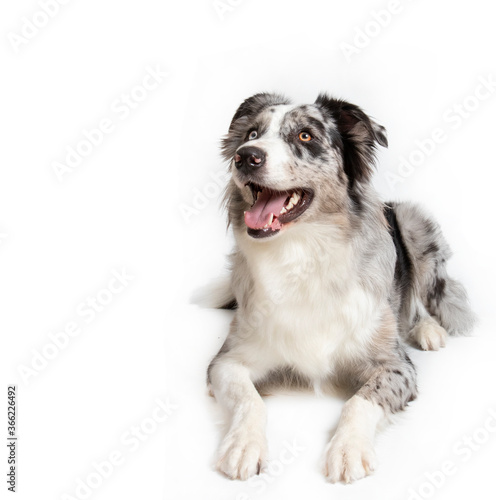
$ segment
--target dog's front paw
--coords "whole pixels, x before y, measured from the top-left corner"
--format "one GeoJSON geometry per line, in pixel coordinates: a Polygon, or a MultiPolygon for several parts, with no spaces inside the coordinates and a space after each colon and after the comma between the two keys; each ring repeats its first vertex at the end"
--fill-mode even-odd
{"type": "Polygon", "coordinates": [[[231,479],[238,479],[245,480],[254,475],[259,474],[264,464],[267,452],[267,446],[266,439],[262,432],[252,430],[248,428],[240,428],[228,433],[224,439],[219,451],[219,459],[217,463],[217,469],[231,479]]]}
{"type": "Polygon", "coordinates": [[[445,329],[441,326],[432,318],[428,318],[421,321],[412,329],[411,334],[418,345],[424,350],[439,350],[441,347],[445,347],[448,335],[445,329]]]}
{"type": "Polygon", "coordinates": [[[376,460],[372,442],[366,438],[355,435],[344,433],[338,431],[331,440],[326,450],[325,459],[325,475],[327,479],[333,483],[342,481],[349,483],[365,477],[375,470],[376,464],[376,460]]]}

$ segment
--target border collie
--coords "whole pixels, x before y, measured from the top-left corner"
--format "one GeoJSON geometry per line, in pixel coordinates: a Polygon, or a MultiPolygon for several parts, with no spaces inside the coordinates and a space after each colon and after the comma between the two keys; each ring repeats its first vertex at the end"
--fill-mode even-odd
{"type": "Polygon", "coordinates": [[[261,92],[244,101],[235,113],[223,143],[223,155],[229,163],[231,178],[225,195],[229,221],[237,244],[231,256],[232,271],[227,286],[216,295],[217,305],[236,309],[227,339],[208,368],[207,380],[211,394],[233,417],[219,452],[217,469],[232,479],[246,479],[262,470],[268,452],[265,431],[266,415],[261,389],[275,382],[314,389],[345,385],[354,392],[343,408],[339,424],[324,453],[324,475],[332,482],[351,482],[367,476],[376,466],[373,441],[379,424],[406,407],[417,395],[415,368],[405,350],[409,341],[428,351],[444,347],[448,334],[467,333],[475,323],[463,286],[447,275],[446,262],[451,253],[437,223],[418,206],[408,203],[381,203],[370,182],[377,145],[387,147],[386,131],[355,105],[321,94],[312,105],[294,105],[282,95],[261,92]]]}

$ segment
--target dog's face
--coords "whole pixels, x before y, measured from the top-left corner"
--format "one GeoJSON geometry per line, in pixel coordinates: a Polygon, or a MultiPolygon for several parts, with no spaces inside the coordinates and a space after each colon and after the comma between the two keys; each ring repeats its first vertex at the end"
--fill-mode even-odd
{"type": "Polygon", "coordinates": [[[311,105],[293,105],[284,97],[274,94],[257,94],[243,102],[233,117],[228,133],[223,142],[223,154],[230,163],[233,183],[229,195],[229,214],[231,221],[238,226],[244,224],[249,235],[255,238],[264,238],[281,233],[286,228],[308,221],[318,221],[323,215],[346,210],[350,202],[355,203],[356,192],[361,184],[369,181],[372,169],[376,144],[387,145],[384,128],[376,124],[357,106],[322,95],[311,105]]]}

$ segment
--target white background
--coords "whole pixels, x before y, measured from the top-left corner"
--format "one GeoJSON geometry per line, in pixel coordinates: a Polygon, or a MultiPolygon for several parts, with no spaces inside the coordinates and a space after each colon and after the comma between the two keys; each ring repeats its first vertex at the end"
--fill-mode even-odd
{"type": "MultiPolygon", "coordinates": [[[[490,2],[404,1],[385,26],[374,31],[372,11],[385,10],[388,2],[282,1],[245,0],[221,13],[212,1],[70,1],[16,51],[14,39],[41,8],[34,0],[3,2],[1,10],[0,291],[2,346],[2,411],[6,411],[7,383],[18,384],[18,495],[22,499],[76,498],[76,485],[94,472],[92,463],[105,461],[113,451],[121,451],[124,460],[87,498],[208,499],[232,500],[274,498],[408,499],[444,461],[453,461],[456,471],[439,487],[424,486],[421,498],[457,499],[494,493],[495,433],[482,430],[491,409],[496,411],[494,355],[494,136],[495,92],[478,102],[471,99],[481,77],[496,76],[494,18],[490,2]],[[194,291],[222,273],[231,244],[217,190],[210,175],[223,171],[218,146],[240,101],[258,91],[281,91],[299,102],[312,102],[321,90],[357,103],[388,128],[390,148],[382,151],[375,183],[383,199],[410,199],[422,202],[440,221],[455,252],[449,271],[465,283],[480,321],[472,337],[452,339],[442,353],[411,352],[419,372],[420,397],[378,440],[379,469],[374,476],[350,486],[326,484],[320,472],[320,458],[344,401],[310,395],[277,395],[267,400],[269,412],[268,434],[272,472],[256,482],[231,482],[214,471],[215,450],[222,434],[223,416],[205,390],[205,369],[226,335],[232,313],[198,308],[189,301],[194,291]],[[83,131],[96,128],[102,119],[112,120],[115,129],[59,182],[52,167],[84,139],[83,131]],[[81,303],[105,289],[114,271],[123,269],[134,278],[89,324],[77,311],[81,303]],[[72,320],[82,329],[35,376],[21,377],[20,371],[72,320]],[[400,158],[409,156],[438,127],[445,132],[445,141],[392,188],[385,173],[398,173],[400,158]],[[159,67],[170,74],[123,119],[114,102],[143,82],[148,67],[159,67]],[[134,451],[120,438],[153,414],[156,397],[178,406],[134,451]],[[348,59],[341,48],[366,27],[375,35],[348,59]],[[484,442],[476,452],[459,455],[462,438],[474,434],[484,442]],[[465,100],[472,109],[456,128],[446,118],[465,100]],[[303,451],[281,466],[281,450],[294,440],[303,451]],[[198,192],[206,193],[205,207],[186,218],[183,207],[198,203],[198,192]]],[[[6,472],[7,448],[1,447],[2,478],[6,472]]]]}

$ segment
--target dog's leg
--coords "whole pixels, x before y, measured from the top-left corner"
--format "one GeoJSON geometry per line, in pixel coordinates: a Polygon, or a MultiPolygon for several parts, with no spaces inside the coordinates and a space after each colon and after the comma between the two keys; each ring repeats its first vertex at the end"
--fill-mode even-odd
{"type": "Polygon", "coordinates": [[[438,350],[446,345],[448,334],[435,317],[431,316],[421,299],[419,294],[412,289],[409,305],[409,315],[410,319],[408,320],[409,326],[408,336],[412,342],[424,350],[438,350]]]}
{"type": "Polygon", "coordinates": [[[217,469],[232,479],[240,479],[244,480],[260,472],[266,456],[267,448],[265,433],[266,415],[265,406],[250,377],[249,371],[242,363],[235,361],[231,355],[221,356],[215,359],[209,368],[209,380],[211,389],[217,401],[227,409],[232,416],[230,428],[220,447],[217,469]]]}
{"type": "Polygon", "coordinates": [[[415,323],[409,334],[413,341],[424,350],[438,350],[443,347],[445,347],[448,336],[446,331],[434,317],[430,316],[422,304],[418,304],[415,323]]]}
{"type": "Polygon", "coordinates": [[[345,404],[338,427],[326,450],[325,457],[325,476],[332,482],[338,482],[342,480],[347,483],[364,477],[374,470],[376,465],[375,453],[373,448],[374,438],[377,426],[384,415],[382,408],[375,403],[356,394],[345,404]]]}
{"type": "Polygon", "coordinates": [[[416,395],[415,370],[405,352],[399,348],[398,356],[393,360],[383,363],[373,371],[367,381],[353,397],[345,403],[338,427],[326,450],[325,475],[332,482],[343,481],[347,483],[363,478],[375,469],[376,462],[374,448],[374,439],[378,425],[387,415],[403,409],[408,402],[414,399],[416,395]]]}

